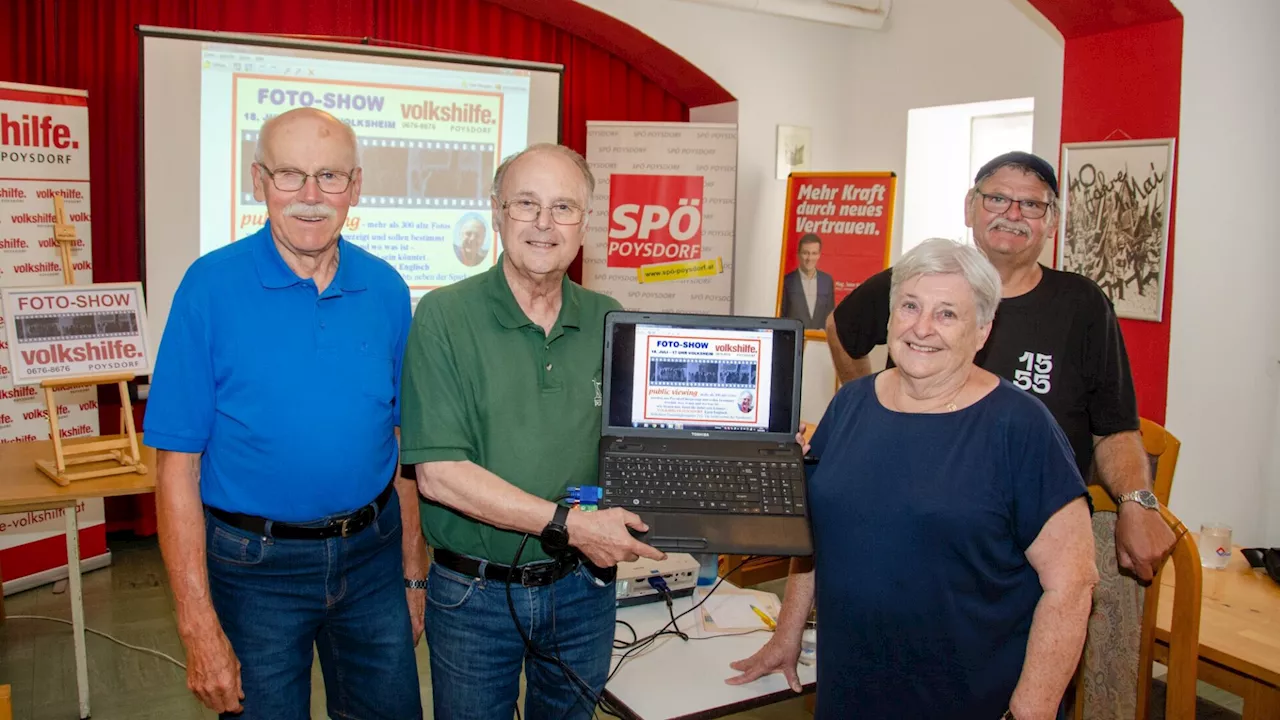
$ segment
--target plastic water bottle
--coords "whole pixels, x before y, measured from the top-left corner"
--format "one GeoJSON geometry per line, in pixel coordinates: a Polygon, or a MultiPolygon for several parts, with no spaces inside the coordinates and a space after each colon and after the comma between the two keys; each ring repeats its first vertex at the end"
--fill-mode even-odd
{"type": "Polygon", "coordinates": [[[718,569],[718,560],[719,556],[716,554],[694,554],[693,557],[699,564],[699,570],[696,583],[698,587],[706,586],[708,587],[713,585],[719,580],[718,569]]]}

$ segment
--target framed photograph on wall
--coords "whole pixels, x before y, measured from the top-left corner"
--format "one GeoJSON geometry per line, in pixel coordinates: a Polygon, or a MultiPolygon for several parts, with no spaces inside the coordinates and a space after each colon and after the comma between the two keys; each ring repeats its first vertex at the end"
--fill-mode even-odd
{"type": "Polygon", "coordinates": [[[811,131],[810,127],[779,125],[777,129],[777,150],[776,179],[787,179],[791,172],[807,171],[811,165],[811,131]]]}
{"type": "Polygon", "coordinates": [[[1158,322],[1162,320],[1174,168],[1174,138],[1063,144],[1061,172],[1061,215],[1057,263],[1059,269],[1082,274],[1095,281],[1112,300],[1118,317],[1158,322]]]}

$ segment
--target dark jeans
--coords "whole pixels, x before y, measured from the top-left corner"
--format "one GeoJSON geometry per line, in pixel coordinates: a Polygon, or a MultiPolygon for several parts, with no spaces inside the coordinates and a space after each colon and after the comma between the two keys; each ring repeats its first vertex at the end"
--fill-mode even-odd
{"type": "Polygon", "coordinates": [[[318,649],[327,698],[328,715],[339,720],[410,720],[423,717],[403,576],[399,503],[395,493],[372,525],[351,537],[322,540],[291,540],[257,536],[228,525],[205,513],[209,580],[214,607],[241,665],[244,713],[221,716],[238,720],[292,720],[309,718],[313,646],[318,649]]]}
{"type": "MultiPolygon", "coordinates": [[[[523,663],[527,681],[524,720],[590,719],[594,701],[569,680],[558,666],[529,655],[509,613],[505,583],[467,577],[432,563],[429,571],[425,631],[429,645],[434,716],[443,720],[511,720],[518,697],[520,672],[523,663]]],[[[528,588],[513,584],[510,590],[521,627],[543,654],[557,656],[598,694],[602,691],[609,669],[616,611],[614,582],[603,583],[581,567],[552,585],[528,588]]]]}

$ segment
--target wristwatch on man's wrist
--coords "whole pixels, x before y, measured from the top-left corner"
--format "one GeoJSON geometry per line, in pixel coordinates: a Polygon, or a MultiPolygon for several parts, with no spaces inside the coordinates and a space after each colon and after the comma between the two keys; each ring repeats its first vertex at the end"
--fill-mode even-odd
{"type": "Polygon", "coordinates": [[[544,528],[540,536],[543,547],[549,554],[563,552],[569,548],[569,537],[566,522],[570,508],[567,506],[558,504],[552,519],[544,528]]]}
{"type": "Polygon", "coordinates": [[[406,589],[414,589],[425,590],[428,582],[424,579],[415,579],[405,578],[404,580],[406,589]]]}
{"type": "Polygon", "coordinates": [[[1120,495],[1117,499],[1117,507],[1126,502],[1132,501],[1149,510],[1159,510],[1159,502],[1155,495],[1150,490],[1142,489],[1120,495]]]}

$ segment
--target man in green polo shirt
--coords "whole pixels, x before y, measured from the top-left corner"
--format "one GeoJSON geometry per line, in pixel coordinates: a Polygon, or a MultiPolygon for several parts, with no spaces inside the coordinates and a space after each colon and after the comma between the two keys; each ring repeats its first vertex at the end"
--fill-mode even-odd
{"type": "Polygon", "coordinates": [[[493,222],[505,249],[497,265],[487,272],[424,296],[415,313],[403,366],[402,463],[415,465],[423,528],[434,559],[428,575],[426,624],[435,716],[452,720],[509,719],[517,701],[522,664],[527,677],[526,719],[590,718],[608,672],[615,627],[615,565],[642,557],[662,560],[666,555],[634,539],[627,529],[648,530],[635,514],[619,509],[573,513],[557,502],[569,486],[596,485],[600,416],[604,316],[620,304],[571,282],[564,274],[581,247],[595,179],[584,159],[570,148],[538,144],[504,161],[496,173],[492,194],[493,222]]]}

